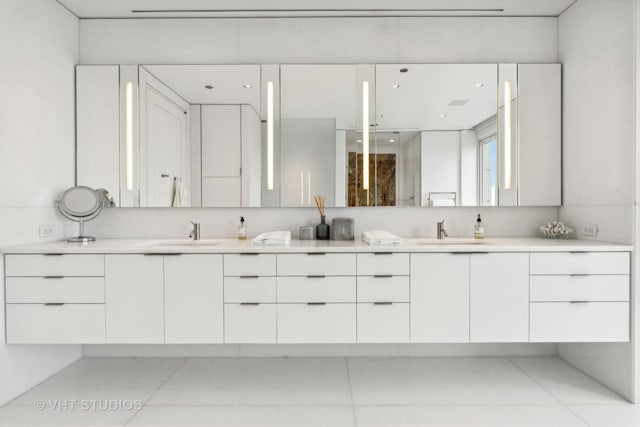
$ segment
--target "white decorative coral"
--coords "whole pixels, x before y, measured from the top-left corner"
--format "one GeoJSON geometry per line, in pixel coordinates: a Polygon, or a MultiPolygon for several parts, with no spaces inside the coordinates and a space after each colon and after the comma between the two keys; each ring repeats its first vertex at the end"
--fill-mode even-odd
{"type": "Polygon", "coordinates": [[[539,227],[540,231],[542,232],[544,237],[552,237],[565,236],[573,233],[575,231],[563,223],[559,221],[554,220],[543,225],[539,227]]]}

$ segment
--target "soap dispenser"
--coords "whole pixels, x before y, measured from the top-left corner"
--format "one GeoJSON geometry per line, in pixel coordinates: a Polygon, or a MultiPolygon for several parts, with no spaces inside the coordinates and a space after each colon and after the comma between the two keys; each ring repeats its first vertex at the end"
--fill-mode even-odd
{"type": "Polygon", "coordinates": [[[480,214],[478,214],[476,222],[474,226],[474,238],[477,239],[483,239],[484,237],[484,226],[480,216],[480,214]]]}
{"type": "Polygon", "coordinates": [[[247,230],[244,217],[240,217],[240,223],[237,229],[237,238],[240,240],[246,240],[247,236],[247,230]]]}

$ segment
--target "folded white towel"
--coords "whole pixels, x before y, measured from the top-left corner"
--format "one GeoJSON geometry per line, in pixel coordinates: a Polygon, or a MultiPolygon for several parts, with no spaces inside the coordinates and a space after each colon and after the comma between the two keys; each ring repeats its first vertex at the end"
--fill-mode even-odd
{"type": "Polygon", "coordinates": [[[367,244],[374,246],[397,246],[402,245],[402,239],[395,235],[389,232],[380,230],[375,230],[371,231],[367,231],[363,232],[362,239],[367,244]]]}
{"type": "Polygon", "coordinates": [[[291,238],[291,231],[274,231],[272,232],[261,233],[252,240],[252,244],[257,245],[284,245],[290,242],[291,238]]]}

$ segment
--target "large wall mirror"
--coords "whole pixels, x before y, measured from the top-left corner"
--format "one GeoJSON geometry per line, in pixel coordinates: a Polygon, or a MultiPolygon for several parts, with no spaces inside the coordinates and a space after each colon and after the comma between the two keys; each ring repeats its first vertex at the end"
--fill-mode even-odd
{"type": "Polygon", "coordinates": [[[288,64],[276,65],[199,65],[77,66],[78,147],[77,168],[78,184],[109,188],[120,207],[313,207],[313,195],[325,195],[327,207],[376,206],[503,206],[560,204],[560,95],[559,64],[288,64]]]}

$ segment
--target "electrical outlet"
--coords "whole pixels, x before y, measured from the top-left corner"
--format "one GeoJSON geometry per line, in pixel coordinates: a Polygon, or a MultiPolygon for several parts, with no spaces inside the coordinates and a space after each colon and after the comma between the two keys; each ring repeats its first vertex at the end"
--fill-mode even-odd
{"type": "Polygon", "coordinates": [[[39,228],[39,236],[42,238],[46,238],[55,237],[57,234],[57,230],[56,226],[52,225],[40,225],[39,228]]]}
{"type": "Polygon", "coordinates": [[[583,232],[582,234],[586,236],[597,236],[598,229],[597,224],[583,224],[582,230],[583,232]]]}

